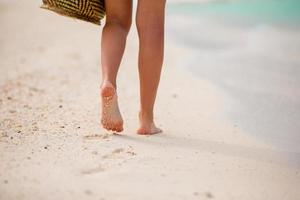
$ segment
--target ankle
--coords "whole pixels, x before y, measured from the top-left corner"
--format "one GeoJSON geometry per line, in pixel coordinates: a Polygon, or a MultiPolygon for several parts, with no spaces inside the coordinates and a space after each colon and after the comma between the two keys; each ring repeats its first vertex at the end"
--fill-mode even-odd
{"type": "Polygon", "coordinates": [[[146,111],[140,110],[139,113],[139,119],[142,121],[149,122],[153,122],[153,112],[146,111]]]}

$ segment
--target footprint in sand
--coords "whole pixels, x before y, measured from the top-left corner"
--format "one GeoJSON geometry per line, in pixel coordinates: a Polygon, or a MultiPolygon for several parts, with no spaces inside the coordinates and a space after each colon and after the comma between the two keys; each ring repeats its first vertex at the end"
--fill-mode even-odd
{"type": "MultiPolygon", "coordinates": [[[[86,175],[88,175],[100,173],[106,171],[106,169],[111,169],[115,166],[119,166],[125,163],[128,159],[130,157],[137,155],[133,150],[133,149],[130,145],[129,147],[125,149],[123,148],[118,148],[113,150],[109,153],[102,156],[103,162],[102,164],[97,166],[93,168],[87,169],[81,171],[81,174],[86,175]]],[[[97,152],[95,155],[96,155],[99,153],[97,152]]]]}
{"type": "Polygon", "coordinates": [[[132,147],[127,148],[129,149],[118,148],[114,150],[110,153],[103,156],[102,157],[102,158],[107,159],[112,158],[110,159],[117,158],[123,158],[129,155],[132,156],[138,155],[133,151],[132,147]]]}
{"type": "Polygon", "coordinates": [[[123,148],[119,148],[112,151],[112,152],[103,156],[102,157],[102,158],[107,159],[112,158],[110,159],[117,158],[123,151],[124,153],[124,149],[123,148]]]}
{"type": "Polygon", "coordinates": [[[109,138],[109,134],[99,135],[101,134],[93,134],[89,135],[85,135],[84,138],[84,139],[91,140],[107,139],[109,138]]]}
{"type": "Polygon", "coordinates": [[[103,172],[106,170],[100,165],[96,167],[90,169],[82,170],[81,174],[86,175],[94,174],[102,172],[103,172]]]}

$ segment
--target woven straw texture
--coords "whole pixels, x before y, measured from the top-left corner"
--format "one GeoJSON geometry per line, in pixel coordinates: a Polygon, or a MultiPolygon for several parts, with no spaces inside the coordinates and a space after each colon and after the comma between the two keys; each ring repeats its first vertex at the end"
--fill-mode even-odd
{"type": "Polygon", "coordinates": [[[43,0],[43,5],[41,5],[41,8],[53,11],[61,15],[70,17],[82,20],[93,23],[99,25],[101,24],[101,19],[103,19],[105,15],[105,5],[104,0],[43,0]]]}

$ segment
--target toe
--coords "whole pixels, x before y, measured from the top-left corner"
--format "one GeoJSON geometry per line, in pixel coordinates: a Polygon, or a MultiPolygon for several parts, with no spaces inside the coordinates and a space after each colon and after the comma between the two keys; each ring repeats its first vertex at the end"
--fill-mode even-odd
{"type": "Polygon", "coordinates": [[[144,135],[150,135],[157,134],[162,132],[162,129],[155,127],[147,128],[141,127],[143,128],[139,128],[137,131],[137,134],[144,135]]]}
{"type": "Polygon", "coordinates": [[[115,128],[113,130],[117,132],[119,132],[123,131],[123,129],[122,125],[117,125],[119,126],[115,126],[115,128]]]}
{"type": "Polygon", "coordinates": [[[108,130],[111,130],[112,128],[111,124],[109,123],[105,123],[105,124],[104,128],[108,130]]]}
{"type": "Polygon", "coordinates": [[[157,134],[162,132],[162,130],[160,129],[156,129],[156,130],[151,133],[153,134],[157,134]]]}
{"type": "Polygon", "coordinates": [[[110,130],[112,129],[108,126],[105,126],[104,128],[109,131],[110,130]]]}

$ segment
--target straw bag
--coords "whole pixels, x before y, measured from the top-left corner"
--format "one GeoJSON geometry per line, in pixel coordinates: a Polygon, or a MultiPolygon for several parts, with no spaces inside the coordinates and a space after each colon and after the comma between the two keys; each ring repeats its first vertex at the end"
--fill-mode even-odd
{"type": "Polygon", "coordinates": [[[82,20],[93,23],[99,25],[101,25],[100,20],[104,18],[105,14],[105,4],[104,0],[43,0],[43,5],[40,6],[41,8],[53,11],[61,15],[70,17],[82,20]]]}

